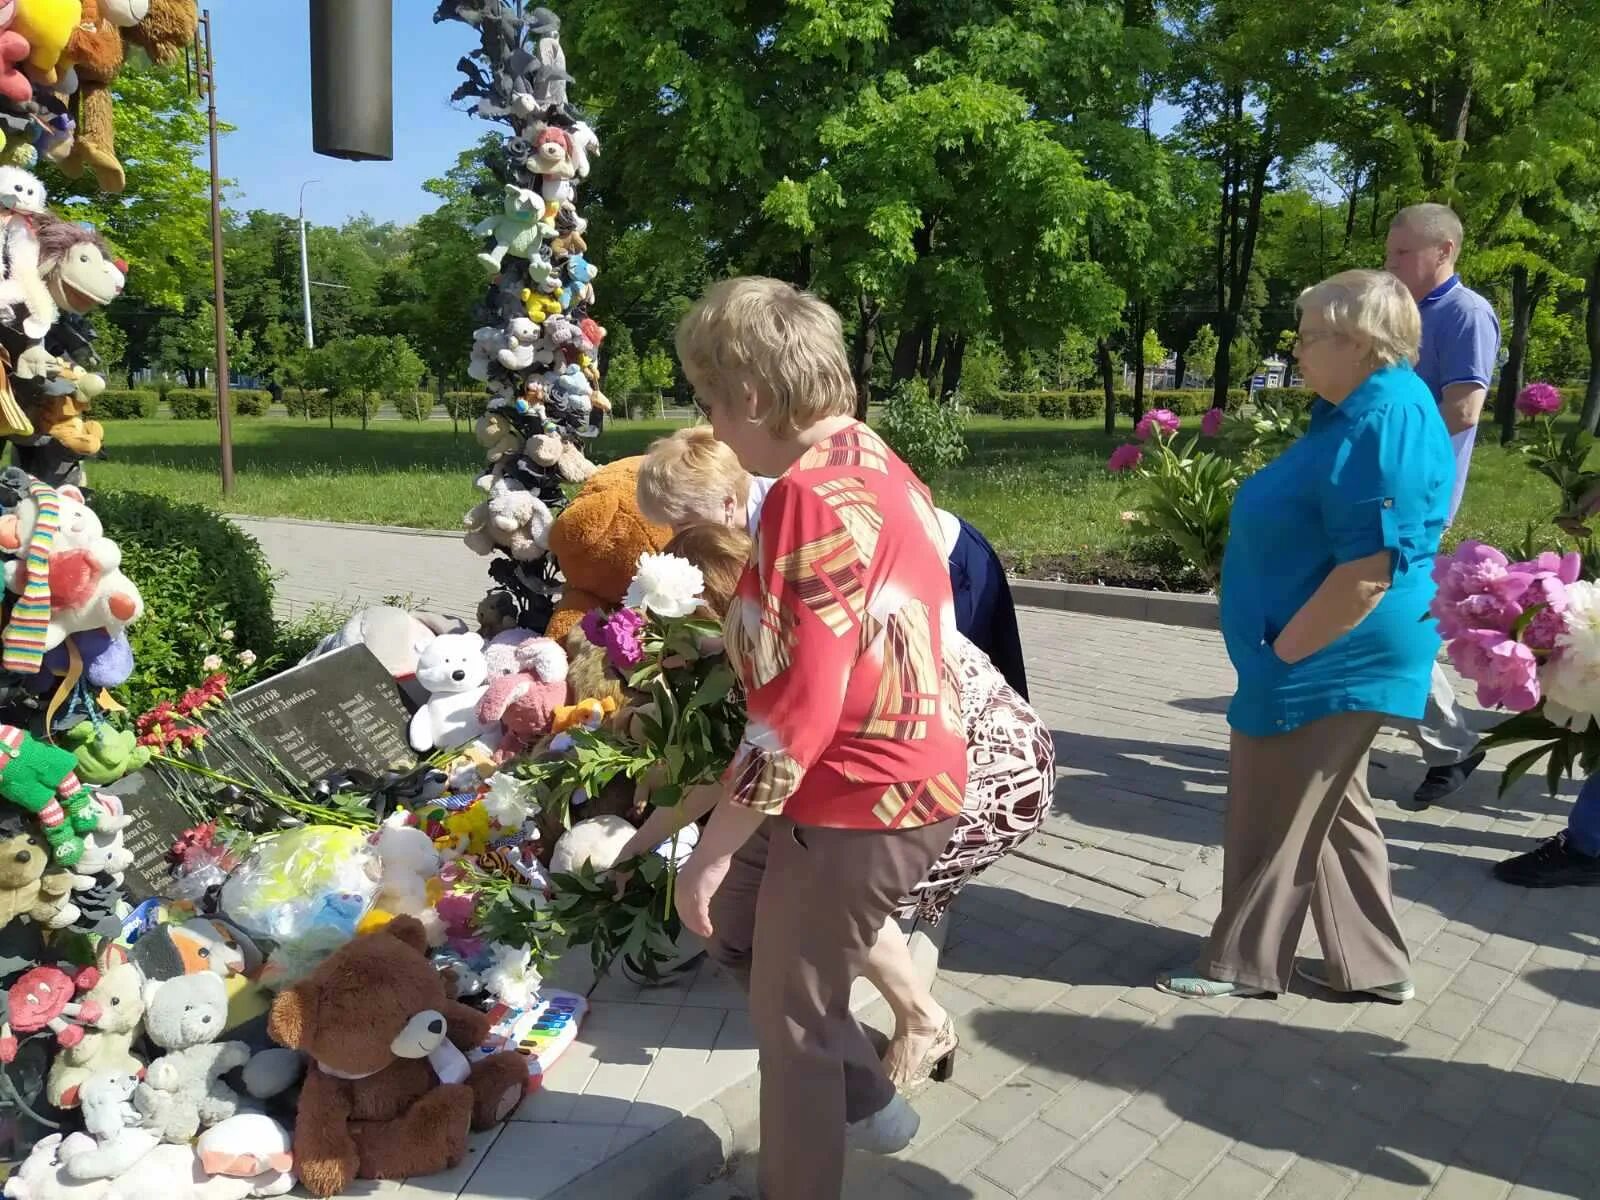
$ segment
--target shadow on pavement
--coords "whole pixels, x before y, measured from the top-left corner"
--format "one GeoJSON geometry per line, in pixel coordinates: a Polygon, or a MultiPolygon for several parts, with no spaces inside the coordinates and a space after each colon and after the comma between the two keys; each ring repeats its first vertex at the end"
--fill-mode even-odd
{"type": "Polygon", "coordinates": [[[977,1012],[971,1022],[988,1045],[1033,1054],[1043,1069],[1078,1073],[1086,1080],[1065,1093],[1057,1108],[1069,1117],[1075,1090],[1086,1106],[1106,1107],[1105,1090],[1154,1093],[1173,1116],[1267,1152],[1280,1151],[1401,1184],[1425,1188],[1437,1173],[1426,1164],[1453,1166],[1556,1194],[1586,1195],[1593,1186],[1593,1153],[1600,1135],[1600,1088],[1471,1063],[1434,1061],[1414,1056],[1403,1043],[1366,1033],[1279,1027],[1233,1016],[1183,1012],[1166,1028],[1049,1010],[1030,1013],[977,1012]]]}

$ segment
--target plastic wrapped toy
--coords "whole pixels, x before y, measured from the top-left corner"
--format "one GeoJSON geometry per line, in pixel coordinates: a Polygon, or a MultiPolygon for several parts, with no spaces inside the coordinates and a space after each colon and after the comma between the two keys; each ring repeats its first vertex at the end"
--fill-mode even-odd
{"type": "Polygon", "coordinates": [[[379,886],[380,862],[364,831],[330,826],[308,826],[285,831],[256,842],[246,859],[222,887],[222,910],[249,934],[276,942],[281,950],[306,941],[319,946],[335,946],[352,937],[371,906],[379,886]]]}

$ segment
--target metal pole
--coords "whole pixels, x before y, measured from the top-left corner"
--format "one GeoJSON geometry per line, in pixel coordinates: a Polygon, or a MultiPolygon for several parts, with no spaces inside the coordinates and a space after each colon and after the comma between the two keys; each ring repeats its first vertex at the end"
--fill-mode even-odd
{"type": "Polygon", "coordinates": [[[214,301],[216,357],[217,410],[220,429],[221,485],[222,496],[231,496],[234,485],[234,469],[231,433],[231,402],[229,390],[224,254],[218,148],[218,120],[215,99],[215,69],[212,51],[212,24],[209,10],[203,10],[200,21],[204,34],[203,62],[198,64],[197,75],[206,92],[209,132],[211,198],[211,228],[214,274],[214,301]]]}
{"type": "Polygon", "coordinates": [[[307,349],[313,349],[315,345],[313,332],[311,295],[308,265],[306,226],[304,214],[304,191],[307,186],[321,181],[313,179],[303,182],[299,191],[299,239],[305,342],[307,349]]]}

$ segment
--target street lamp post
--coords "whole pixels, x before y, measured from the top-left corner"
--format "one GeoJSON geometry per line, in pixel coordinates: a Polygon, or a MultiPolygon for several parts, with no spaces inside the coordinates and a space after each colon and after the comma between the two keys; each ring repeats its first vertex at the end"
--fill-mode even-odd
{"type": "Polygon", "coordinates": [[[206,94],[209,134],[211,200],[211,230],[214,272],[214,310],[215,320],[217,407],[220,431],[221,487],[223,496],[231,496],[234,484],[234,472],[229,385],[223,230],[218,150],[218,119],[215,98],[215,65],[212,50],[212,19],[208,9],[201,13],[200,25],[203,30],[203,55],[198,32],[196,49],[197,79],[206,94]]]}
{"type": "Polygon", "coordinates": [[[302,182],[299,192],[299,240],[305,343],[308,349],[314,348],[311,297],[307,249],[306,226],[304,211],[304,192],[306,187],[321,181],[314,179],[302,182]]]}

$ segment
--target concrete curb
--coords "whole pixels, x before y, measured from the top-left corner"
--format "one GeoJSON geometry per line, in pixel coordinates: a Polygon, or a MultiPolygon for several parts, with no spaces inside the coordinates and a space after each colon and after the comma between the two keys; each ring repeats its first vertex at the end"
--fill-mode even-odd
{"type": "Polygon", "coordinates": [[[1209,594],[1192,594],[1011,578],[1010,583],[1015,602],[1023,606],[1216,631],[1219,626],[1217,597],[1209,594]]]}

